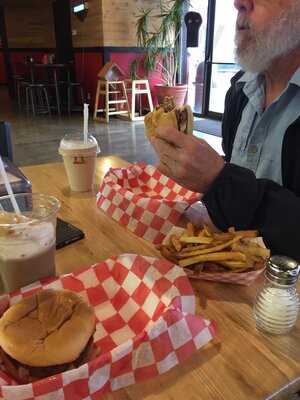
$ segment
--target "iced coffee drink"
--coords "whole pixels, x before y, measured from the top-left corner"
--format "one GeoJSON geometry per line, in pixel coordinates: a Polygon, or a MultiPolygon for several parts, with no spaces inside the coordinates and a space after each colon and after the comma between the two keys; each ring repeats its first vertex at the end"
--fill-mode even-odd
{"type": "Polygon", "coordinates": [[[55,276],[55,256],[56,234],[56,220],[59,203],[55,198],[36,194],[22,194],[16,196],[17,201],[21,210],[21,214],[15,214],[10,208],[10,202],[8,197],[0,198],[0,278],[3,291],[13,291],[42,278],[50,276],[55,276]]]}
{"type": "Polygon", "coordinates": [[[92,135],[88,135],[87,141],[85,142],[82,135],[66,135],[61,141],[59,149],[59,153],[63,156],[64,164],[71,190],[77,192],[84,192],[91,191],[93,187],[96,165],[96,158],[99,151],[98,143],[92,135]]]}

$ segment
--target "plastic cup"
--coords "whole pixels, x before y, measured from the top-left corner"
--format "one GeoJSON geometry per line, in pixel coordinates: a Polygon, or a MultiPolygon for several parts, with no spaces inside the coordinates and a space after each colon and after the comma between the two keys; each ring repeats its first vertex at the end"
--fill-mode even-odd
{"type": "Polygon", "coordinates": [[[0,197],[0,278],[3,291],[13,291],[42,278],[50,276],[55,276],[55,261],[56,229],[57,213],[60,207],[59,201],[55,198],[51,196],[40,194],[25,193],[14,195],[22,214],[16,214],[13,209],[9,196],[0,197]]]}
{"type": "Polygon", "coordinates": [[[87,142],[84,142],[83,135],[67,135],[60,141],[59,154],[62,155],[66,172],[71,190],[75,192],[87,192],[92,190],[93,186],[96,167],[96,158],[100,150],[96,140],[92,135],[88,135],[87,142]]]}

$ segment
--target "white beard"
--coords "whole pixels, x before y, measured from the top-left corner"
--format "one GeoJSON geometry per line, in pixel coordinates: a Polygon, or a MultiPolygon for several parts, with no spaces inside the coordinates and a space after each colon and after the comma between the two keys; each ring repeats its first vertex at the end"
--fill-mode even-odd
{"type": "MultiPolygon", "coordinates": [[[[267,26],[267,28],[259,32],[255,32],[250,26],[249,30],[240,32],[236,31],[235,41],[236,47],[236,60],[243,70],[247,71],[260,73],[266,71],[276,59],[296,49],[300,46],[300,2],[295,0],[295,3],[283,11],[277,20],[267,26]]],[[[242,23],[248,19],[244,17],[238,17],[238,21],[242,23]]]]}

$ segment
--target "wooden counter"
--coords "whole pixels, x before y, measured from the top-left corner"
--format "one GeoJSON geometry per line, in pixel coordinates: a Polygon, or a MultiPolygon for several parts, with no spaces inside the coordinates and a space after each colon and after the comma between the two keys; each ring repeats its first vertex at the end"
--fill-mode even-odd
{"type": "MultiPolygon", "coordinates": [[[[294,393],[300,389],[300,320],[295,328],[288,336],[265,336],[257,332],[252,314],[252,305],[259,282],[249,288],[242,286],[201,281],[192,283],[196,294],[198,312],[203,313],[205,317],[216,321],[218,330],[217,339],[192,356],[188,361],[156,379],[149,380],[103,397],[106,400],[218,400],[259,400],[271,398],[272,394],[290,384],[284,391],[276,395],[274,399],[288,399],[287,393],[294,393]]],[[[55,195],[61,202],[60,217],[77,226],[85,232],[87,238],[57,251],[57,267],[60,274],[103,260],[111,256],[126,253],[135,253],[154,256],[158,254],[152,245],[138,238],[105,215],[96,206],[95,193],[75,194],[68,189],[66,176],[62,164],[47,164],[21,168],[33,184],[33,191],[55,195]]],[[[115,157],[98,158],[97,171],[97,183],[101,182],[103,176],[110,166],[125,166],[129,164],[115,157]]]]}

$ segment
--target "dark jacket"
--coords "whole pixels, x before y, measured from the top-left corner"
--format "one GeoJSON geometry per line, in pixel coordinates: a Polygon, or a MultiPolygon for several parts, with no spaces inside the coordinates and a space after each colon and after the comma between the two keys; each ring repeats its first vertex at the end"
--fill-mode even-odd
{"type": "Polygon", "coordinates": [[[254,173],[248,169],[229,163],[236,133],[241,119],[242,113],[248,101],[240,85],[236,86],[236,82],[242,74],[238,73],[232,80],[231,87],[227,93],[225,101],[225,109],[222,126],[223,148],[227,164],[204,196],[203,200],[214,223],[219,229],[224,230],[231,226],[241,229],[258,229],[266,244],[272,251],[272,253],[287,255],[295,258],[300,261],[300,118],[287,128],[284,138],[281,157],[283,186],[266,179],[256,179],[254,173]]]}

